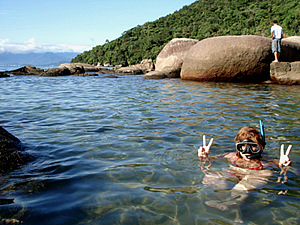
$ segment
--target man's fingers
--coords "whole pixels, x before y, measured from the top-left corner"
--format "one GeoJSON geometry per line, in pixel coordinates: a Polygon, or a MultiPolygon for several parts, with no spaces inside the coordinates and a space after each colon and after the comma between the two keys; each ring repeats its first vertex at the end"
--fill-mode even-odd
{"type": "Polygon", "coordinates": [[[212,144],[214,139],[212,138],[211,138],[209,143],[208,146],[210,148],[212,144]]]}
{"type": "Polygon", "coordinates": [[[290,146],[287,148],[286,156],[289,156],[291,148],[292,148],[292,145],[288,145],[290,146]]]}
{"type": "Polygon", "coordinates": [[[203,135],[203,147],[206,147],[206,137],[207,136],[203,135]]]}
{"type": "Polygon", "coordinates": [[[203,153],[203,147],[200,147],[198,150],[198,157],[200,157],[203,153]]]}
{"type": "Polygon", "coordinates": [[[284,144],[282,144],[281,147],[280,156],[283,156],[284,154],[284,144]]]}

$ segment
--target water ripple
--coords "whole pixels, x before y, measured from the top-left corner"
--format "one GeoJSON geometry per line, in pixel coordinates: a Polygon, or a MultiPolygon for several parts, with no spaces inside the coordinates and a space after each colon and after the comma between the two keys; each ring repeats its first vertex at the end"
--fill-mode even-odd
{"type": "MultiPolygon", "coordinates": [[[[0,99],[1,103],[1,125],[21,139],[27,147],[26,151],[35,157],[33,161],[18,170],[4,176],[0,184],[2,199],[8,199],[9,203],[0,209],[1,218],[15,218],[27,224],[39,224],[41,216],[45,224],[183,224],[206,223],[210,220],[222,223],[230,223],[234,221],[233,215],[227,212],[210,213],[205,207],[204,201],[211,198],[213,190],[207,189],[202,183],[204,175],[196,155],[197,149],[202,143],[202,134],[216,138],[210,154],[215,155],[233,150],[233,139],[237,131],[244,125],[258,126],[259,119],[264,120],[267,137],[267,149],[269,156],[278,158],[280,143],[293,144],[291,157],[296,166],[296,172],[291,174],[289,187],[292,195],[287,198],[276,195],[279,188],[276,183],[277,177],[271,177],[271,183],[262,190],[257,190],[252,194],[258,199],[257,203],[249,202],[254,207],[263,207],[264,216],[260,216],[260,221],[274,221],[272,210],[277,210],[279,215],[288,215],[292,222],[299,221],[296,217],[300,186],[297,171],[300,154],[299,132],[300,89],[296,86],[289,86],[250,84],[210,83],[200,83],[176,79],[156,80],[144,80],[139,76],[123,76],[119,79],[99,79],[99,77],[64,77],[52,78],[32,76],[15,76],[8,79],[1,79],[0,99]],[[272,199],[279,207],[270,202],[266,203],[261,199],[272,199]],[[287,208],[280,213],[279,209],[287,208]]],[[[226,162],[214,160],[212,170],[217,171],[227,166],[226,162]]],[[[243,221],[253,221],[253,216],[245,213],[243,221]]]]}

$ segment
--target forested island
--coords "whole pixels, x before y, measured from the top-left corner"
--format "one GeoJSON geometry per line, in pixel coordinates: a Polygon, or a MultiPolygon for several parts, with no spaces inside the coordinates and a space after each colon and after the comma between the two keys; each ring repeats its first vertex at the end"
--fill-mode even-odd
{"type": "Polygon", "coordinates": [[[73,63],[78,62],[93,64],[102,64],[121,65],[125,66],[140,63],[142,59],[150,59],[155,60],[158,54],[167,43],[174,38],[190,38],[200,40],[211,37],[230,35],[257,35],[266,37],[270,37],[270,27],[274,19],[279,21],[284,30],[284,37],[299,35],[300,19],[300,2],[293,0],[199,0],[171,14],[140,26],[140,25],[122,33],[120,37],[103,45],[99,45],[90,50],[76,56],[72,61],[73,63]]]}

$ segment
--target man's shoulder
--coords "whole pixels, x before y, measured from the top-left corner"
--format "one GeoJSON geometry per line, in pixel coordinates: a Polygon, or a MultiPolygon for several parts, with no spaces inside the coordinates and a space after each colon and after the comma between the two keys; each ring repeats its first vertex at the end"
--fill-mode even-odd
{"type": "Polygon", "coordinates": [[[282,27],[278,25],[273,25],[271,28],[271,30],[277,30],[282,29],[282,27]]]}

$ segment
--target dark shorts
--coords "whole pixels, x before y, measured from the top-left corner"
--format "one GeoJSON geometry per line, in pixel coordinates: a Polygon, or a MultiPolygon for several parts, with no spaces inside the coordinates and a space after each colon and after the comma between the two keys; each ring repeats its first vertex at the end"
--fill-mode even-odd
{"type": "Polygon", "coordinates": [[[276,52],[280,53],[281,51],[281,39],[273,39],[272,42],[272,53],[276,52]]]}

